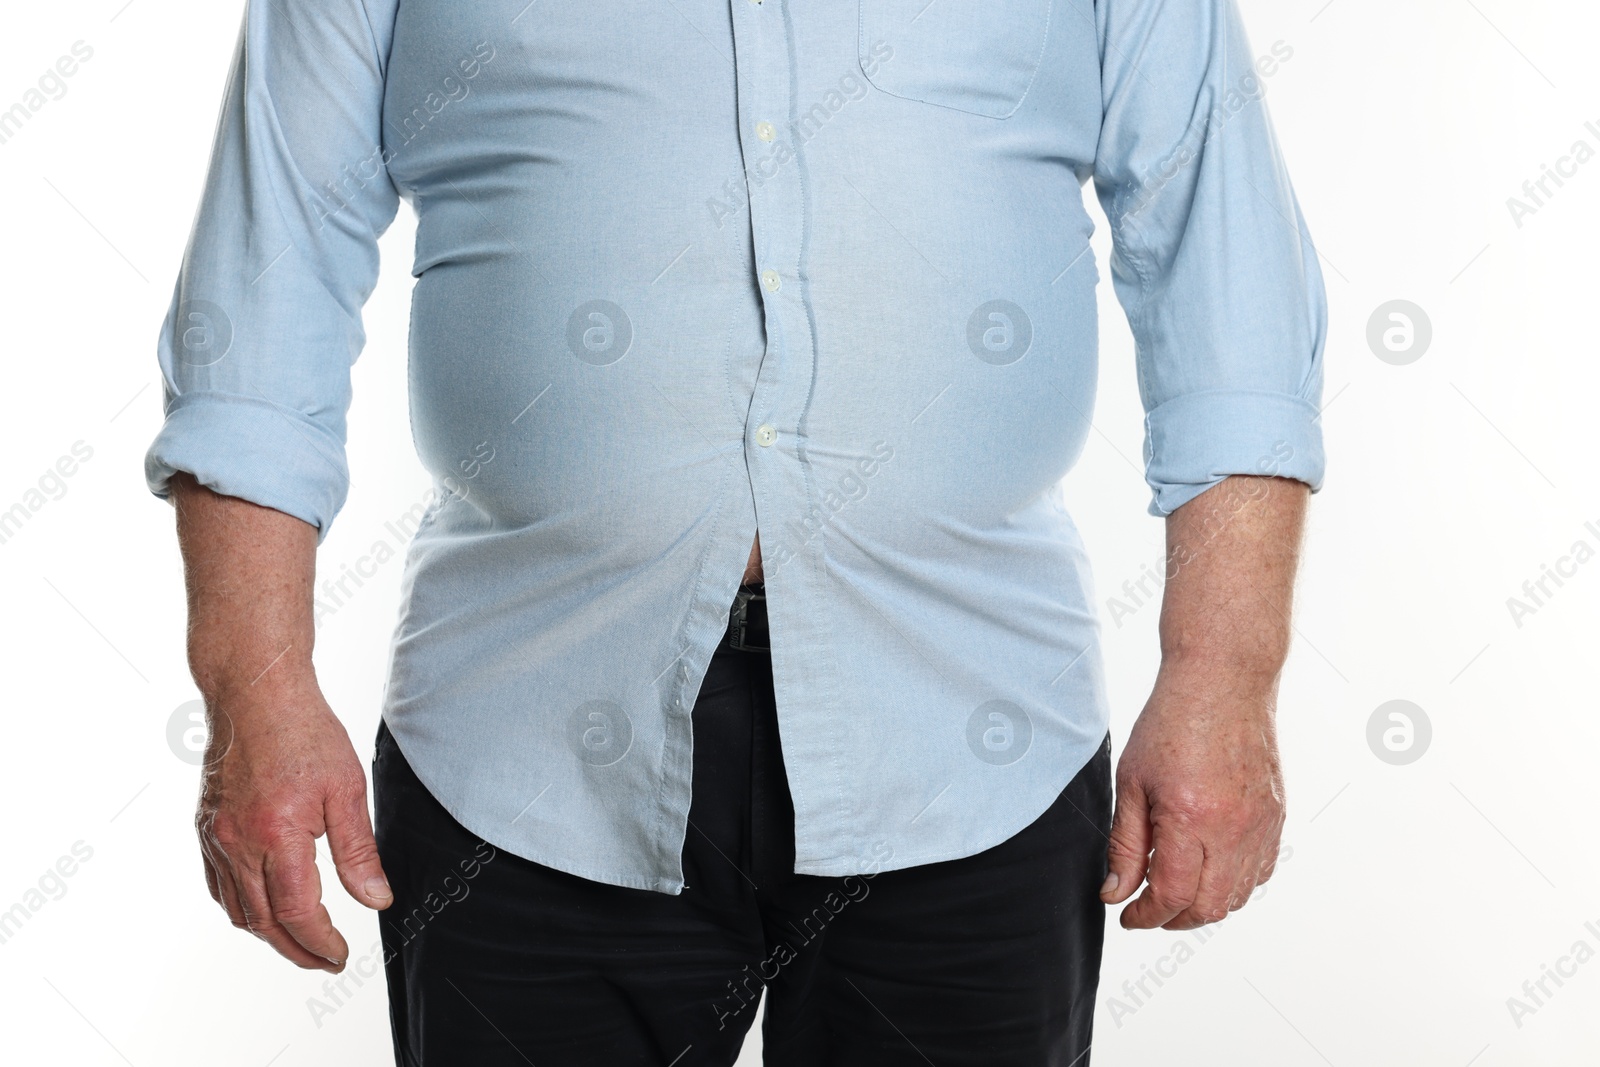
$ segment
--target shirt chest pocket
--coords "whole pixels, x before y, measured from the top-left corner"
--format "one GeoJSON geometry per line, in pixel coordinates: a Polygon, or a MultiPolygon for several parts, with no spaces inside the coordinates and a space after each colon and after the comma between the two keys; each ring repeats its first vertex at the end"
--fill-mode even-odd
{"type": "Polygon", "coordinates": [[[1030,89],[1040,65],[1051,15],[1052,0],[859,0],[858,51],[863,73],[874,86],[888,94],[1003,120],[1015,112],[1030,89]]]}

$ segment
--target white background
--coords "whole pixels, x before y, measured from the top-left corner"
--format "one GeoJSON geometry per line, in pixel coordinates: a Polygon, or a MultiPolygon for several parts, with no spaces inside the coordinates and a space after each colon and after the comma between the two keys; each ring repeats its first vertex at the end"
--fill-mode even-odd
{"type": "MultiPolygon", "coordinates": [[[[1600,863],[1594,846],[1595,766],[1600,754],[1594,675],[1600,560],[1585,564],[1518,626],[1506,602],[1580,541],[1600,549],[1593,423],[1600,159],[1587,163],[1518,227],[1505,202],[1581,139],[1600,150],[1599,21],[1591,5],[1495,0],[1243,0],[1255,52],[1282,40],[1294,53],[1267,82],[1267,98],[1322,262],[1332,309],[1324,421],[1329,460],[1326,488],[1315,497],[1279,721],[1289,794],[1288,859],[1261,896],[1210,934],[1108,930],[1093,1061],[1099,1067],[1157,1063],[1444,1067],[1591,1064],[1600,1056],[1600,959],[1586,962],[1520,1021],[1506,1003],[1581,941],[1600,952],[1600,863]],[[1368,317],[1394,298],[1416,302],[1432,321],[1432,346],[1408,366],[1382,362],[1366,344],[1368,317]],[[1432,722],[1432,744],[1415,763],[1391,766],[1368,748],[1368,717],[1390,699],[1413,700],[1432,722]],[[1123,988],[1148,967],[1170,975],[1134,999],[1123,988]]],[[[112,0],[12,6],[0,42],[0,108],[9,107],[79,39],[95,54],[1,151],[6,387],[0,511],[17,502],[80,439],[94,454],[0,551],[7,703],[0,759],[0,912],[19,902],[78,841],[93,854],[0,950],[0,1060],[94,1065],[375,1065],[391,1063],[382,979],[372,979],[318,1026],[306,1007],[327,976],[298,970],[228,923],[206,893],[191,824],[198,772],[168,749],[167,720],[196,694],[184,660],[184,598],[171,509],[145,490],[141,459],[162,418],[154,348],[200,188],[241,5],[112,0]]],[[[405,208],[384,242],[384,279],[366,311],[370,342],[355,371],[350,499],[319,555],[327,574],[361,555],[428,487],[408,438],[404,374],[412,221],[405,208]]],[[[1102,390],[1087,451],[1066,489],[1092,554],[1101,603],[1161,556],[1162,534],[1137,467],[1141,427],[1126,319],[1102,285],[1102,390]]],[[[398,557],[321,628],[316,656],[323,688],[368,756],[401,577],[398,557]]],[[[1154,606],[1105,628],[1118,752],[1157,668],[1154,606]]],[[[377,941],[376,919],[344,897],[324,865],[331,909],[358,957],[377,941]]]]}

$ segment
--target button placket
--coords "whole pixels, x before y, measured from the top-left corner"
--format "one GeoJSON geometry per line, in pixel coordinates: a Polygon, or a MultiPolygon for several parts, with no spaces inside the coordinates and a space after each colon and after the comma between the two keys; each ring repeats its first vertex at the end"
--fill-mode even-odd
{"type": "MultiPolygon", "coordinates": [[[[811,613],[788,614],[782,604],[821,596],[821,556],[813,542],[820,508],[802,432],[811,399],[817,358],[805,252],[810,225],[809,198],[817,178],[797,133],[798,109],[819,90],[797,75],[796,45],[789,33],[790,19],[810,19],[813,6],[770,0],[761,8],[752,3],[733,5],[739,145],[748,191],[754,297],[765,327],[765,348],[746,410],[744,462],[756,509],[767,586],[781,585],[777,604],[769,604],[774,692],[787,731],[792,729],[802,749],[842,751],[849,735],[832,690],[835,666],[826,626],[811,613]]],[[[807,813],[797,819],[797,834],[808,841],[840,833],[839,813],[849,803],[807,772],[814,764],[787,765],[798,804],[807,813]]]]}
{"type": "MultiPolygon", "coordinates": [[[[735,50],[741,126],[755,135],[740,137],[742,161],[750,188],[748,220],[756,256],[757,280],[767,327],[767,349],[757,376],[749,410],[752,422],[759,421],[746,438],[764,454],[777,442],[793,374],[787,338],[793,334],[788,285],[794,277],[785,269],[798,255],[803,223],[795,159],[784,150],[780,137],[781,117],[790,114],[790,52],[781,6],[758,7],[753,2],[734,13],[735,50]]],[[[793,487],[778,489],[792,474],[769,467],[770,461],[751,465],[750,477],[765,507],[764,522],[782,521],[793,506],[793,487]]]]}

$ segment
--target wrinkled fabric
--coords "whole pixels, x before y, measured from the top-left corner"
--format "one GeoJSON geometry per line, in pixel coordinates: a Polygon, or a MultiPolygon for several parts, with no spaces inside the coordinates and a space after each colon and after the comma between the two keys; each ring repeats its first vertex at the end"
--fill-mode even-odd
{"type": "Polygon", "coordinates": [[[383,717],[422,781],[464,827],[511,853],[599,882],[679,893],[694,749],[689,714],[759,527],[767,590],[776,703],[795,816],[795,872],[838,875],[968,856],[1007,839],[1041,814],[1100,746],[1109,721],[1090,568],[1060,485],[1090,433],[1097,370],[1096,265],[1083,187],[1091,182],[1112,226],[1111,280],[1136,339],[1151,514],[1166,515],[1232,474],[1281,474],[1320,489],[1324,462],[1318,416],[1326,310],[1317,260],[1261,98],[1274,51],[1253,52],[1231,0],[684,0],[601,4],[556,0],[250,0],[230,72],[202,200],[159,342],[167,419],[145,457],[148,488],[164,497],[173,471],[327,530],[346,499],[350,366],[364,346],[362,309],[378,278],[377,242],[404,200],[417,214],[408,369],[412,438],[437,492],[406,529],[402,609],[393,636],[383,717]]]}

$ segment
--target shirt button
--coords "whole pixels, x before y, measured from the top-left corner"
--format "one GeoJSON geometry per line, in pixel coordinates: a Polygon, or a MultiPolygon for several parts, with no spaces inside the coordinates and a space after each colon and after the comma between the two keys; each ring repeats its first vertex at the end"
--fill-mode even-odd
{"type": "Polygon", "coordinates": [[[777,436],[777,431],[771,424],[762,424],[757,430],[755,435],[757,443],[762,446],[769,446],[773,444],[777,436]]]}
{"type": "Polygon", "coordinates": [[[769,122],[764,120],[756,123],[756,131],[758,138],[763,141],[772,142],[775,138],[775,127],[769,122]]]}
{"type": "Polygon", "coordinates": [[[780,288],[781,280],[777,271],[770,269],[762,270],[761,276],[761,280],[764,287],[769,291],[776,291],[780,288]]]}

